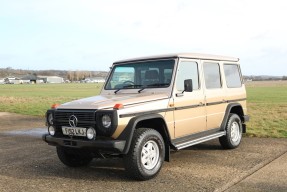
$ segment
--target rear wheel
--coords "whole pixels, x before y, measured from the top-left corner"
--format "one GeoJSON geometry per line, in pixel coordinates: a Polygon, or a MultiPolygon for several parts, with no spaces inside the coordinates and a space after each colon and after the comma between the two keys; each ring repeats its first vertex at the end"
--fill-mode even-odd
{"type": "Polygon", "coordinates": [[[226,135],[224,136],[219,138],[220,143],[223,148],[228,149],[233,149],[238,147],[241,141],[242,135],[242,123],[240,117],[236,114],[230,114],[228,120],[226,127],[226,135]]]}
{"type": "Polygon", "coordinates": [[[70,167],[76,167],[85,166],[89,164],[92,160],[93,158],[89,152],[84,150],[76,149],[71,149],[63,147],[57,147],[57,154],[61,162],[66,165],[70,167]]]}
{"type": "Polygon", "coordinates": [[[135,179],[142,180],[147,180],[152,178],[156,176],[159,172],[162,166],[164,158],[165,151],[164,142],[162,137],[159,132],[153,129],[142,128],[135,130],[134,136],[128,154],[124,158],[125,169],[129,176],[135,179]]]}

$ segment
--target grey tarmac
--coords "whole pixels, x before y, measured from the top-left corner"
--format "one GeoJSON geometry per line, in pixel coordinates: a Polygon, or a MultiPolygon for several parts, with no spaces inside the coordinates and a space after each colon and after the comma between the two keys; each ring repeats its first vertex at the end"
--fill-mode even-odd
{"type": "Polygon", "coordinates": [[[74,168],[67,167],[60,162],[56,156],[55,147],[49,146],[41,140],[41,136],[46,130],[43,125],[43,119],[33,117],[9,114],[4,115],[0,113],[0,192],[25,191],[25,192],[36,191],[129,191],[287,191],[287,139],[259,138],[248,138],[244,137],[239,148],[232,150],[223,150],[217,140],[212,141],[197,145],[177,152],[171,151],[171,162],[165,162],[160,174],[155,178],[151,180],[142,182],[134,181],[126,177],[123,167],[123,160],[119,158],[107,159],[95,159],[88,167],[74,168]]]}

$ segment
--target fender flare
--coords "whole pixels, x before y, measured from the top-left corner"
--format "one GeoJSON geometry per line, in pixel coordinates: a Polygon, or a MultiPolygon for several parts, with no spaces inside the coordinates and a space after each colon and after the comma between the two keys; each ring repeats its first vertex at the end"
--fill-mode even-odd
{"type": "Polygon", "coordinates": [[[238,106],[242,108],[241,104],[237,103],[231,103],[229,104],[228,105],[226,109],[225,114],[225,115],[223,119],[222,123],[220,127],[220,130],[223,130],[221,131],[225,130],[225,129],[228,119],[230,112],[233,107],[237,107],[238,106]]]}
{"type": "Polygon", "coordinates": [[[140,121],[152,119],[157,119],[159,118],[163,120],[165,128],[164,127],[164,131],[167,137],[167,141],[166,141],[169,147],[170,141],[170,137],[169,132],[168,132],[166,123],[162,115],[158,114],[149,114],[145,115],[138,116],[131,118],[129,122],[124,130],[119,136],[117,139],[120,140],[126,140],[125,149],[124,147],[123,154],[127,154],[130,148],[131,143],[136,126],[140,121]]]}

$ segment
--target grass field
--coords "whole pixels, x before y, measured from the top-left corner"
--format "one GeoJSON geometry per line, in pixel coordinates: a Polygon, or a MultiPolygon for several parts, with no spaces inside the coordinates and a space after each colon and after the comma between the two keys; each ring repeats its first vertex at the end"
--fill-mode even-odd
{"type": "MultiPolygon", "coordinates": [[[[62,103],[80,98],[98,95],[100,91],[102,84],[39,84],[35,85],[31,84],[25,85],[0,85],[0,111],[5,112],[10,112],[38,116],[44,116],[47,109],[54,103],[62,103]]],[[[246,86],[247,88],[247,94],[248,112],[251,117],[249,124],[248,122],[247,136],[252,137],[276,137],[287,138],[287,81],[282,82],[248,82],[246,86]]]]}
{"type": "Polygon", "coordinates": [[[253,136],[260,137],[283,137],[287,138],[287,81],[280,81],[278,82],[248,82],[246,86],[247,92],[247,100],[248,112],[251,117],[248,127],[247,135],[251,137],[253,136]]]}
{"type": "Polygon", "coordinates": [[[29,115],[40,116],[44,117],[46,110],[50,108],[52,104],[57,103],[62,103],[81,98],[98,95],[101,89],[102,84],[91,84],[80,83],[76,84],[28,84],[10,85],[6,84],[4,85],[0,85],[0,111],[5,112],[10,112],[29,115]]]}

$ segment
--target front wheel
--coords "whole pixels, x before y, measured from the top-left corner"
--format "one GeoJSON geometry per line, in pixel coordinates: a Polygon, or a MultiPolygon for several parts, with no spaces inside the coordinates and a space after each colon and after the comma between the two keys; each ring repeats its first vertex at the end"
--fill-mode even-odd
{"type": "Polygon", "coordinates": [[[129,176],[135,179],[142,180],[147,180],[152,178],[156,176],[159,172],[162,166],[164,158],[165,150],[164,142],[162,137],[159,132],[153,129],[142,128],[135,130],[134,136],[128,154],[124,158],[125,169],[129,176]]]}
{"type": "Polygon", "coordinates": [[[78,149],[71,149],[63,147],[57,147],[57,154],[61,162],[66,165],[70,167],[76,167],[85,166],[89,164],[92,160],[93,158],[89,152],[87,151],[82,150],[78,149]]]}
{"type": "Polygon", "coordinates": [[[240,117],[236,114],[230,114],[228,120],[226,127],[226,135],[224,136],[219,138],[220,143],[223,148],[228,149],[233,149],[238,147],[241,141],[242,135],[242,123],[240,117]]]}

